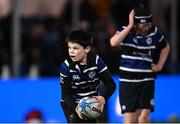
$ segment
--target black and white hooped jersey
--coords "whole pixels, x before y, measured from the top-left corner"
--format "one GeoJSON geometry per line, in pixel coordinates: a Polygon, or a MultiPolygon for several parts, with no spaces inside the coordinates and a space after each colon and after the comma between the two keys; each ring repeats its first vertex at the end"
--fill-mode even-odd
{"type": "Polygon", "coordinates": [[[121,44],[121,48],[120,67],[119,65],[120,73],[120,81],[127,82],[140,82],[154,80],[155,78],[155,73],[152,72],[151,65],[153,63],[157,63],[158,59],[161,49],[165,48],[167,44],[167,43],[165,40],[163,35],[158,31],[157,27],[153,27],[152,30],[152,32],[145,36],[143,36],[135,35],[134,33],[130,32],[125,39],[121,44]]]}
{"type": "MultiPolygon", "coordinates": [[[[71,62],[67,60],[65,60],[61,67],[60,71],[61,83],[66,86],[69,87],[69,90],[73,91],[71,95],[74,102],[75,101],[79,101],[82,97],[89,96],[93,96],[98,95],[98,92],[100,81],[98,74],[101,73],[102,73],[107,70],[107,67],[101,58],[97,55],[94,58],[93,63],[95,64],[86,65],[82,66],[76,63],[71,62]],[[64,82],[64,79],[66,79],[66,82],[64,82]],[[67,80],[68,78],[68,82],[67,80]]],[[[62,98],[63,100],[63,95],[62,98]]]]}

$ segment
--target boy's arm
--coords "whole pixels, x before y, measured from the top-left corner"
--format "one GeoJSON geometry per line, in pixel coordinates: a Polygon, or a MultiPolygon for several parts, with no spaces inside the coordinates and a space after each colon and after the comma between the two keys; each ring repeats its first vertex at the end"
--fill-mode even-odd
{"type": "Polygon", "coordinates": [[[106,88],[106,92],[105,90],[104,94],[101,95],[105,98],[106,101],[111,95],[112,95],[116,88],[116,86],[111,74],[109,71],[110,70],[105,70],[104,72],[100,73],[100,78],[105,86],[106,88]]]}
{"type": "Polygon", "coordinates": [[[170,48],[168,42],[166,46],[166,47],[161,50],[159,60],[157,64],[153,64],[151,65],[152,69],[154,72],[157,72],[161,71],[167,59],[169,52],[170,48]]]}
{"type": "Polygon", "coordinates": [[[77,105],[73,100],[72,95],[73,93],[70,85],[70,81],[69,77],[61,77],[61,84],[62,98],[66,104],[70,107],[72,107],[75,111],[75,109],[77,105]]]}
{"type": "Polygon", "coordinates": [[[121,31],[122,32],[117,31],[115,35],[110,39],[110,42],[111,46],[119,46],[120,44],[125,38],[132,29],[134,25],[134,13],[135,15],[134,10],[132,10],[129,15],[129,22],[128,26],[121,31]]]}

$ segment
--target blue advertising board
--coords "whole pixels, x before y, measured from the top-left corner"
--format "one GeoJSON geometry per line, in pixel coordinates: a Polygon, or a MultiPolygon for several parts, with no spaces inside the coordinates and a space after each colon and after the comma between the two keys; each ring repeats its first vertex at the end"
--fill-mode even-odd
{"type": "MultiPolygon", "coordinates": [[[[40,110],[43,115],[44,122],[52,122],[65,123],[66,120],[61,107],[60,104],[61,91],[59,79],[57,78],[40,78],[36,79],[20,78],[13,78],[9,79],[0,79],[0,123],[21,123],[26,122],[25,117],[29,111],[34,110],[40,110]]],[[[172,115],[176,115],[180,118],[180,92],[179,94],[180,86],[180,76],[159,76],[156,81],[155,96],[155,111],[151,115],[151,120],[155,120],[162,121],[166,120],[172,115]]],[[[119,85],[118,76],[113,76],[116,83],[117,87],[115,92],[109,100],[108,103],[108,119],[110,123],[114,123],[123,122],[123,116],[121,113],[119,102],[119,98],[118,93],[119,85]]]]}

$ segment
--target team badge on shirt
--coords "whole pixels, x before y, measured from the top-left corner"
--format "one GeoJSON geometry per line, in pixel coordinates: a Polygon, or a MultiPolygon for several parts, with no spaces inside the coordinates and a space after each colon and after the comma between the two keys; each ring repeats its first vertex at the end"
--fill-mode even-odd
{"type": "Polygon", "coordinates": [[[151,39],[150,37],[146,39],[146,43],[149,45],[153,44],[152,43],[152,37],[151,39]]]}
{"type": "Polygon", "coordinates": [[[96,73],[93,71],[92,71],[88,74],[89,78],[93,79],[95,77],[96,73]]]}

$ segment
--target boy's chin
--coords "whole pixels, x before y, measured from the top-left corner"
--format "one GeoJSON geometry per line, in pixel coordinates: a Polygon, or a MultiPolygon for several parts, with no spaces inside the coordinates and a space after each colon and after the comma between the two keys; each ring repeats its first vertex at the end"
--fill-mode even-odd
{"type": "Polygon", "coordinates": [[[80,62],[78,60],[72,59],[70,59],[74,62],[80,62]]]}
{"type": "Polygon", "coordinates": [[[140,32],[140,36],[141,35],[143,36],[148,35],[149,32],[140,32]]]}
{"type": "Polygon", "coordinates": [[[73,62],[77,62],[79,61],[75,60],[72,59],[73,62]]]}

